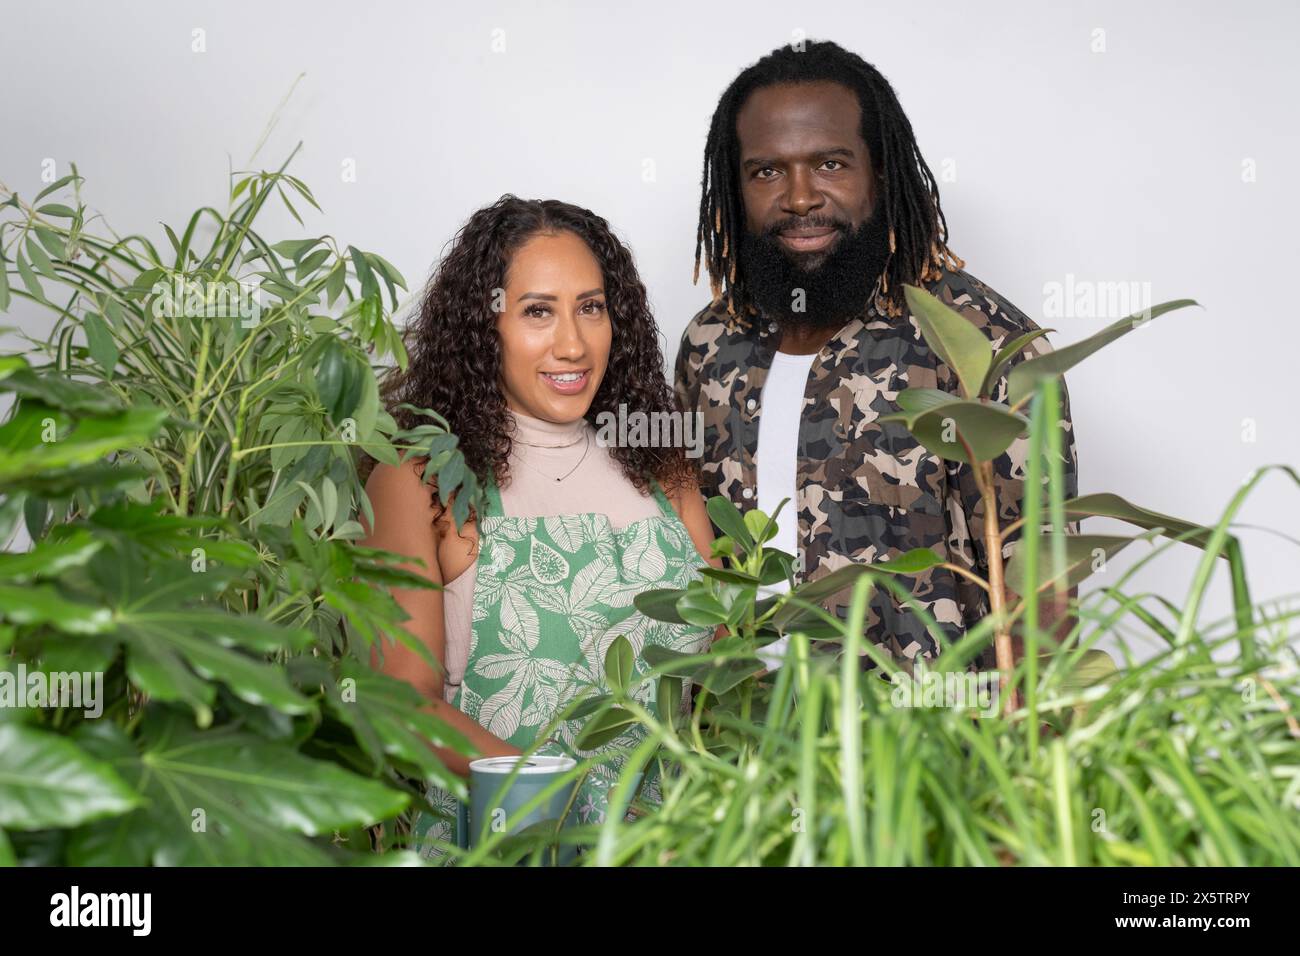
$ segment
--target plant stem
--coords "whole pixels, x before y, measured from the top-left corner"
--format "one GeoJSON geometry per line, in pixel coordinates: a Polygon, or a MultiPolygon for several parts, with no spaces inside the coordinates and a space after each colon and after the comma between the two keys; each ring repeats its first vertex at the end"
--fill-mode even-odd
{"type": "MultiPolygon", "coordinates": [[[[202,326],[202,335],[193,391],[187,404],[187,413],[191,422],[196,418],[205,388],[205,376],[210,346],[211,324],[204,322],[202,326]]],[[[188,514],[188,499],[189,477],[195,455],[203,437],[202,430],[196,430],[193,436],[187,439],[184,459],[181,468],[179,493],[177,497],[177,513],[182,517],[188,514]]]]}
{"type": "Polygon", "coordinates": [[[1014,666],[1009,622],[1005,619],[1006,595],[1002,549],[1002,536],[998,521],[998,507],[992,461],[983,461],[973,468],[984,505],[983,531],[988,564],[990,609],[996,620],[994,645],[1004,702],[1004,715],[1009,715],[1017,708],[1016,695],[1011,692],[1011,682],[1014,666]]]}

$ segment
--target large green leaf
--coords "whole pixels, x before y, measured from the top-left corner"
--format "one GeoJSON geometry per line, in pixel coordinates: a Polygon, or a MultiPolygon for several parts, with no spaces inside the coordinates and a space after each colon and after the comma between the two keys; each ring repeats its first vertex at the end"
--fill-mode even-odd
{"type": "Polygon", "coordinates": [[[679,660],[688,656],[659,645],[647,645],[642,652],[642,657],[652,668],[661,669],[670,676],[690,679],[715,695],[720,696],[760,670],[763,664],[757,657],[743,656],[717,657],[711,660],[691,662],[679,660]]]}
{"type": "Polygon", "coordinates": [[[1137,313],[1116,322],[1099,332],[1083,340],[1021,363],[1012,370],[1008,378],[1009,402],[1013,407],[1028,399],[1042,379],[1059,376],[1095,352],[1144,323],[1168,312],[1198,304],[1192,299],[1179,299],[1153,306],[1148,312],[1137,313]]]}
{"type": "Polygon", "coordinates": [[[28,551],[20,553],[0,553],[0,581],[24,582],[37,577],[57,575],[68,569],[85,564],[103,545],[103,541],[95,539],[85,528],[77,528],[56,539],[41,541],[28,551]]]}
{"type": "Polygon", "coordinates": [[[608,709],[600,711],[588,718],[575,739],[575,747],[586,750],[592,750],[602,747],[639,723],[639,718],[621,706],[612,706],[608,709]]]}
{"type": "Polygon", "coordinates": [[[102,386],[79,381],[56,371],[21,368],[12,371],[2,379],[5,388],[27,399],[32,399],[56,409],[79,415],[114,415],[125,410],[125,404],[112,390],[102,386]]]}
{"type": "Polygon", "coordinates": [[[902,421],[908,429],[929,451],[946,459],[971,463],[960,438],[970,445],[978,461],[988,461],[998,458],[1028,427],[1027,419],[1001,405],[966,399],[954,399],[945,404],[933,405],[920,412],[901,412],[879,417],[881,422],[902,421]]]}
{"type": "Polygon", "coordinates": [[[633,602],[638,611],[652,619],[680,625],[687,623],[678,611],[677,602],[686,593],[679,589],[651,589],[634,595],[633,602]]]}
{"type": "Polygon", "coordinates": [[[0,730],[0,825],[11,829],[28,830],[75,826],[88,821],[125,813],[142,804],[142,799],[111,766],[88,753],[67,738],[13,722],[2,722],[0,730]]]}
{"type": "MultiPolygon", "coordinates": [[[[314,704],[294,689],[281,669],[221,644],[251,637],[254,629],[229,626],[229,621],[241,620],[217,611],[206,613],[192,612],[188,615],[157,613],[119,613],[119,634],[124,638],[128,652],[128,671],[153,695],[164,700],[184,700],[194,706],[198,701],[210,706],[211,694],[197,691],[197,685],[182,676],[176,662],[183,661],[202,678],[223,682],[239,698],[253,704],[267,706],[288,714],[304,714],[314,710],[314,704]]],[[[274,626],[260,621],[260,639],[265,639],[274,626]]]]}
{"type": "MultiPolygon", "coordinates": [[[[851,586],[861,577],[871,573],[866,564],[853,564],[833,571],[815,580],[805,582],[792,591],[792,596],[815,605],[851,586]]],[[[773,625],[780,633],[788,633],[821,618],[793,603],[787,603],[778,610],[771,620],[773,625]]]]}
{"type": "Polygon", "coordinates": [[[134,783],[149,802],[149,807],[95,826],[75,839],[69,853],[74,865],[113,862],[120,847],[154,865],[321,865],[331,860],[322,848],[303,838],[353,826],[366,826],[398,813],[409,804],[409,796],[327,762],[306,757],[292,747],[229,728],[196,731],[175,712],[151,706],[142,725],[142,753],[111,728],[85,725],[83,745],[102,754],[127,780],[134,783]]]}
{"type": "Polygon", "coordinates": [[[387,760],[398,759],[416,769],[423,780],[463,796],[466,792],[463,780],[449,770],[431,749],[431,745],[452,749],[466,757],[477,753],[467,738],[450,725],[428,712],[428,703],[412,685],[366,667],[349,658],[340,663],[342,679],[324,698],[327,709],[353,731],[362,747],[373,760],[377,772],[387,760]]]}
{"type": "Polygon", "coordinates": [[[755,543],[740,512],[730,500],[722,496],[713,496],[706,502],[706,509],[713,522],[722,533],[737,542],[747,553],[753,550],[755,543]]]}
{"type": "Polygon", "coordinates": [[[625,692],[632,690],[631,683],[634,675],[635,653],[631,644],[624,635],[618,635],[611,643],[604,657],[605,678],[610,688],[625,692]]]}
{"type": "Polygon", "coordinates": [[[0,459],[0,483],[36,475],[48,470],[87,464],[115,451],[146,443],[155,435],[168,416],[167,410],[148,407],[136,407],[117,414],[80,420],[67,435],[57,434],[54,441],[40,441],[44,406],[29,406],[24,404],[13,419],[0,429],[0,449],[7,451],[0,459]]]}
{"type": "Polygon", "coordinates": [[[869,567],[875,570],[893,574],[912,575],[944,563],[944,558],[929,548],[916,548],[903,553],[891,560],[884,560],[872,563],[869,567]]]}
{"type": "Polygon", "coordinates": [[[916,286],[906,285],[904,291],[910,311],[915,318],[928,345],[955,372],[967,398],[975,399],[981,396],[981,388],[993,359],[992,345],[983,333],[965,317],[930,293],[916,286]]]}
{"type": "Polygon", "coordinates": [[[706,587],[697,585],[684,591],[676,602],[677,613],[686,622],[700,627],[715,626],[724,623],[728,618],[729,608],[721,603],[706,587]]]}
{"type": "Polygon", "coordinates": [[[908,415],[909,421],[932,409],[955,401],[958,397],[948,391],[932,388],[906,388],[899,391],[896,398],[896,402],[901,410],[908,415]]]}
{"type": "Polygon", "coordinates": [[[52,584],[22,585],[0,584],[0,618],[22,625],[48,625],[69,634],[97,634],[106,632],[115,627],[110,609],[69,599],[52,584]]]}

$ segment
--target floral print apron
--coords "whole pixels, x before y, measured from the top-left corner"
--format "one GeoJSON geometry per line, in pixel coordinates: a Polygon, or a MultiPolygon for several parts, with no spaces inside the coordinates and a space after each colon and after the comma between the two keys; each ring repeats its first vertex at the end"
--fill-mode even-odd
{"type": "MultiPolygon", "coordinates": [[[[651,485],[661,513],[615,531],[607,515],[588,513],[533,518],[505,516],[495,480],[486,483],[487,511],[478,522],[479,547],[472,605],[472,632],[463,681],[452,703],[496,736],[526,750],[563,706],[588,687],[605,692],[604,657],[612,642],[622,634],[634,650],[636,676],[650,669],[641,656],[645,647],[655,645],[694,655],[707,648],[713,629],[655,621],[641,614],[632,603],[636,594],[656,588],[685,588],[704,564],[690,535],[656,481],[651,485]]],[[[439,787],[428,788],[428,801],[450,820],[418,812],[413,829],[417,852],[428,859],[440,859],[444,854],[434,841],[454,842],[457,799],[439,787]]],[[[602,801],[591,799],[614,784],[624,759],[617,757],[593,768],[575,809],[581,822],[603,819],[602,801]]],[[[596,750],[580,750],[573,744],[585,721],[564,721],[551,735],[579,760],[609,751],[631,751],[647,732],[638,724],[596,750]]],[[[654,712],[656,689],[654,680],[640,686],[633,676],[634,696],[654,712]]],[[[659,799],[658,782],[649,771],[641,795],[652,803],[659,799]]],[[[689,703],[683,686],[683,707],[689,703]]]]}

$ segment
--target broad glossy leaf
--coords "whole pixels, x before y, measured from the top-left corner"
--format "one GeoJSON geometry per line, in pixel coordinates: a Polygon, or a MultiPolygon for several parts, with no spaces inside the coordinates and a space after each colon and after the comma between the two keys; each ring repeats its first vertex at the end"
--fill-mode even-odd
{"type": "Polygon", "coordinates": [[[677,601],[676,608],[679,615],[685,622],[699,626],[715,626],[726,621],[728,617],[728,609],[711,593],[704,587],[691,587],[686,590],[677,601]]]}
{"type": "Polygon", "coordinates": [[[943,563],[944,559],[930,548],[916,548],[908,551],[891,560],[884,560],[875,562],[869,565],[870,568],[887,573],[909,575],[918,573],[943,563]]]}
{"type": "Polygon", "coordinates": [[[927,343],[945,363],[955,372],[967,398],[974,399],[980,396],[981,388],[993,359],[991,343],[979,329],[961,314],[930,293],[916,286],[906,285],[904,291],[909,309],[915,318],[927,343]]]}
{"type": "Polygon", "coordinates": [[[145,846],[153,865],[322,865],[330,860],[321,848],[302,838],[374,823],[398,813],[409,804],[409,796],[327,762],[306,757],[292,747],[234,729],[196,731],[174,712],[152,707],[142,723],[143,753],[123,752],[120,741],[107,740],[102,743],[122,776],[148,798],[150,807],[99,825],[98,839],[87,845],[86,858],[103,861],[103,855],[92,850],[112,845],[145,846]],[[204,829],[195,830],[200,818],[204,829]]]}
{"type": "Polygon", "coordinates": [[[477,751],[463,734],[428,711],[428,701],[410,684],[364,666],[348,657],[340,664],[342,679],[327,686],[325,703],[330,713],[352,729],[362,747],[370,754],[377,771],[388,760],[398,759],[414,768],[425,782],[439,786],[463,796],[467,794],[463,780],[449,770],[430,748],[430,744],[451,749],[465,756],[475,755],[477,751]]]}
{"type": "Polygon", "coordinates": [[[0,826],[21,831],[75,826],[91,820],[125,813],[142,804],[141,796],[108,764],[96,758],[65,737],[13,722],[0,722],[0,826]]]}
{"type": "Polygon", "coordinates": [[[619,634],[611,643],[605,654],[604,663],[606,680],[611,689],[627,692],[631,689],[631,682],[634,675],[635,655],[633,647],[626,636],[619,634]]]}
{"type": "Polygon", "coordinates": [[[72,600],[58,591],[53,584],[26,585],[0,584],[0,618],[22,625],[34,625],[45,624],[69,634],[98,634],[114,629],[113,615],[109,609],[72,600]]]}
{"type": "Polygon", "coordinates": [[[722,533],[737,542],[746,553],[752,551],[755,543],[740,512],[730,500],[721,496],[712,496],[706,503],[707,511],[714,524],[722,533]]]}
{"type": "Polygon", "coordinates": [[[68,569],[84,565],[105,543],[94,537],[85,528],[76,528],[56,539],[42,540],[29,551],[20,553],[0,553],[0,581],[11,582],[25,582],[37,577],[57,575],[68,569]]]}
{"type": "Polygon", "coordinates": [[[3,380],[5,388],[25,398],[34,399],[48,406],[78,415],[111,415],[124,411],[127,405],[108,388],[79,381],[51,369],[34,370],[27,367],[11,371],[3,380]]]}
{"type": "Polygon", "coordinates": [[[929,451],[946,459],[970,463],[966,450],[957,438],[965,439],[980,462],[998,458],[1028,427],[1027,419],[999,404],[989,404],[978,401],[958,399],[919,414],[903,413],[881,416],[881,421],[902,421],[912,433],[929,451]]]}
{"type": "MultiPolygon", "coordinates": [[[[42,442],[22,448],[8,448],[6,454],[0,457],[0,483],[29,477],[48,470],[90,463],[112,452],[148,442],[157,432],[169,415],[164,409],[137,407],[115,415],[83,419],[76,424],[69,435],[60,435],[57,441],[42,442]]],[[[5,434],[11,426],[33,424],[12,420],[0,429],[0,447],[6,447],[5,434]]],[[[19,416],[29,416],[31,409],[19,409],[19,416]]]]}
{"type": "Polygon", "coordinates": [[[639,723],[638,719],[629,711],[616,705],[589,718],[575,739],[575,747],[584,750],[595,750],[605,745],[639,723]]]}
{"type": "Polygon", "coordinates": [[[683,624],[687,623],[678,611],[677,602],[686,592],[678,589],[650,589],[634,596],[633,602],[638,611],[652,619],[675,624],[683,624]]]}

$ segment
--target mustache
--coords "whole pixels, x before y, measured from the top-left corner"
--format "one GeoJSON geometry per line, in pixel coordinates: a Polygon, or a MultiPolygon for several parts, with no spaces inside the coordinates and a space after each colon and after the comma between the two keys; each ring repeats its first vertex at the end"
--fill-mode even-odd
{"type": "Polygon", "coordinates": [[[822,217],[806,218],[793,218],[776,223],[764,229],[762,235],[770,237],[774,237],[788,229],[807,228],[832,228],[842,232],[847,232],[850,227],[848,223],[835,219],[822,217]]]}

